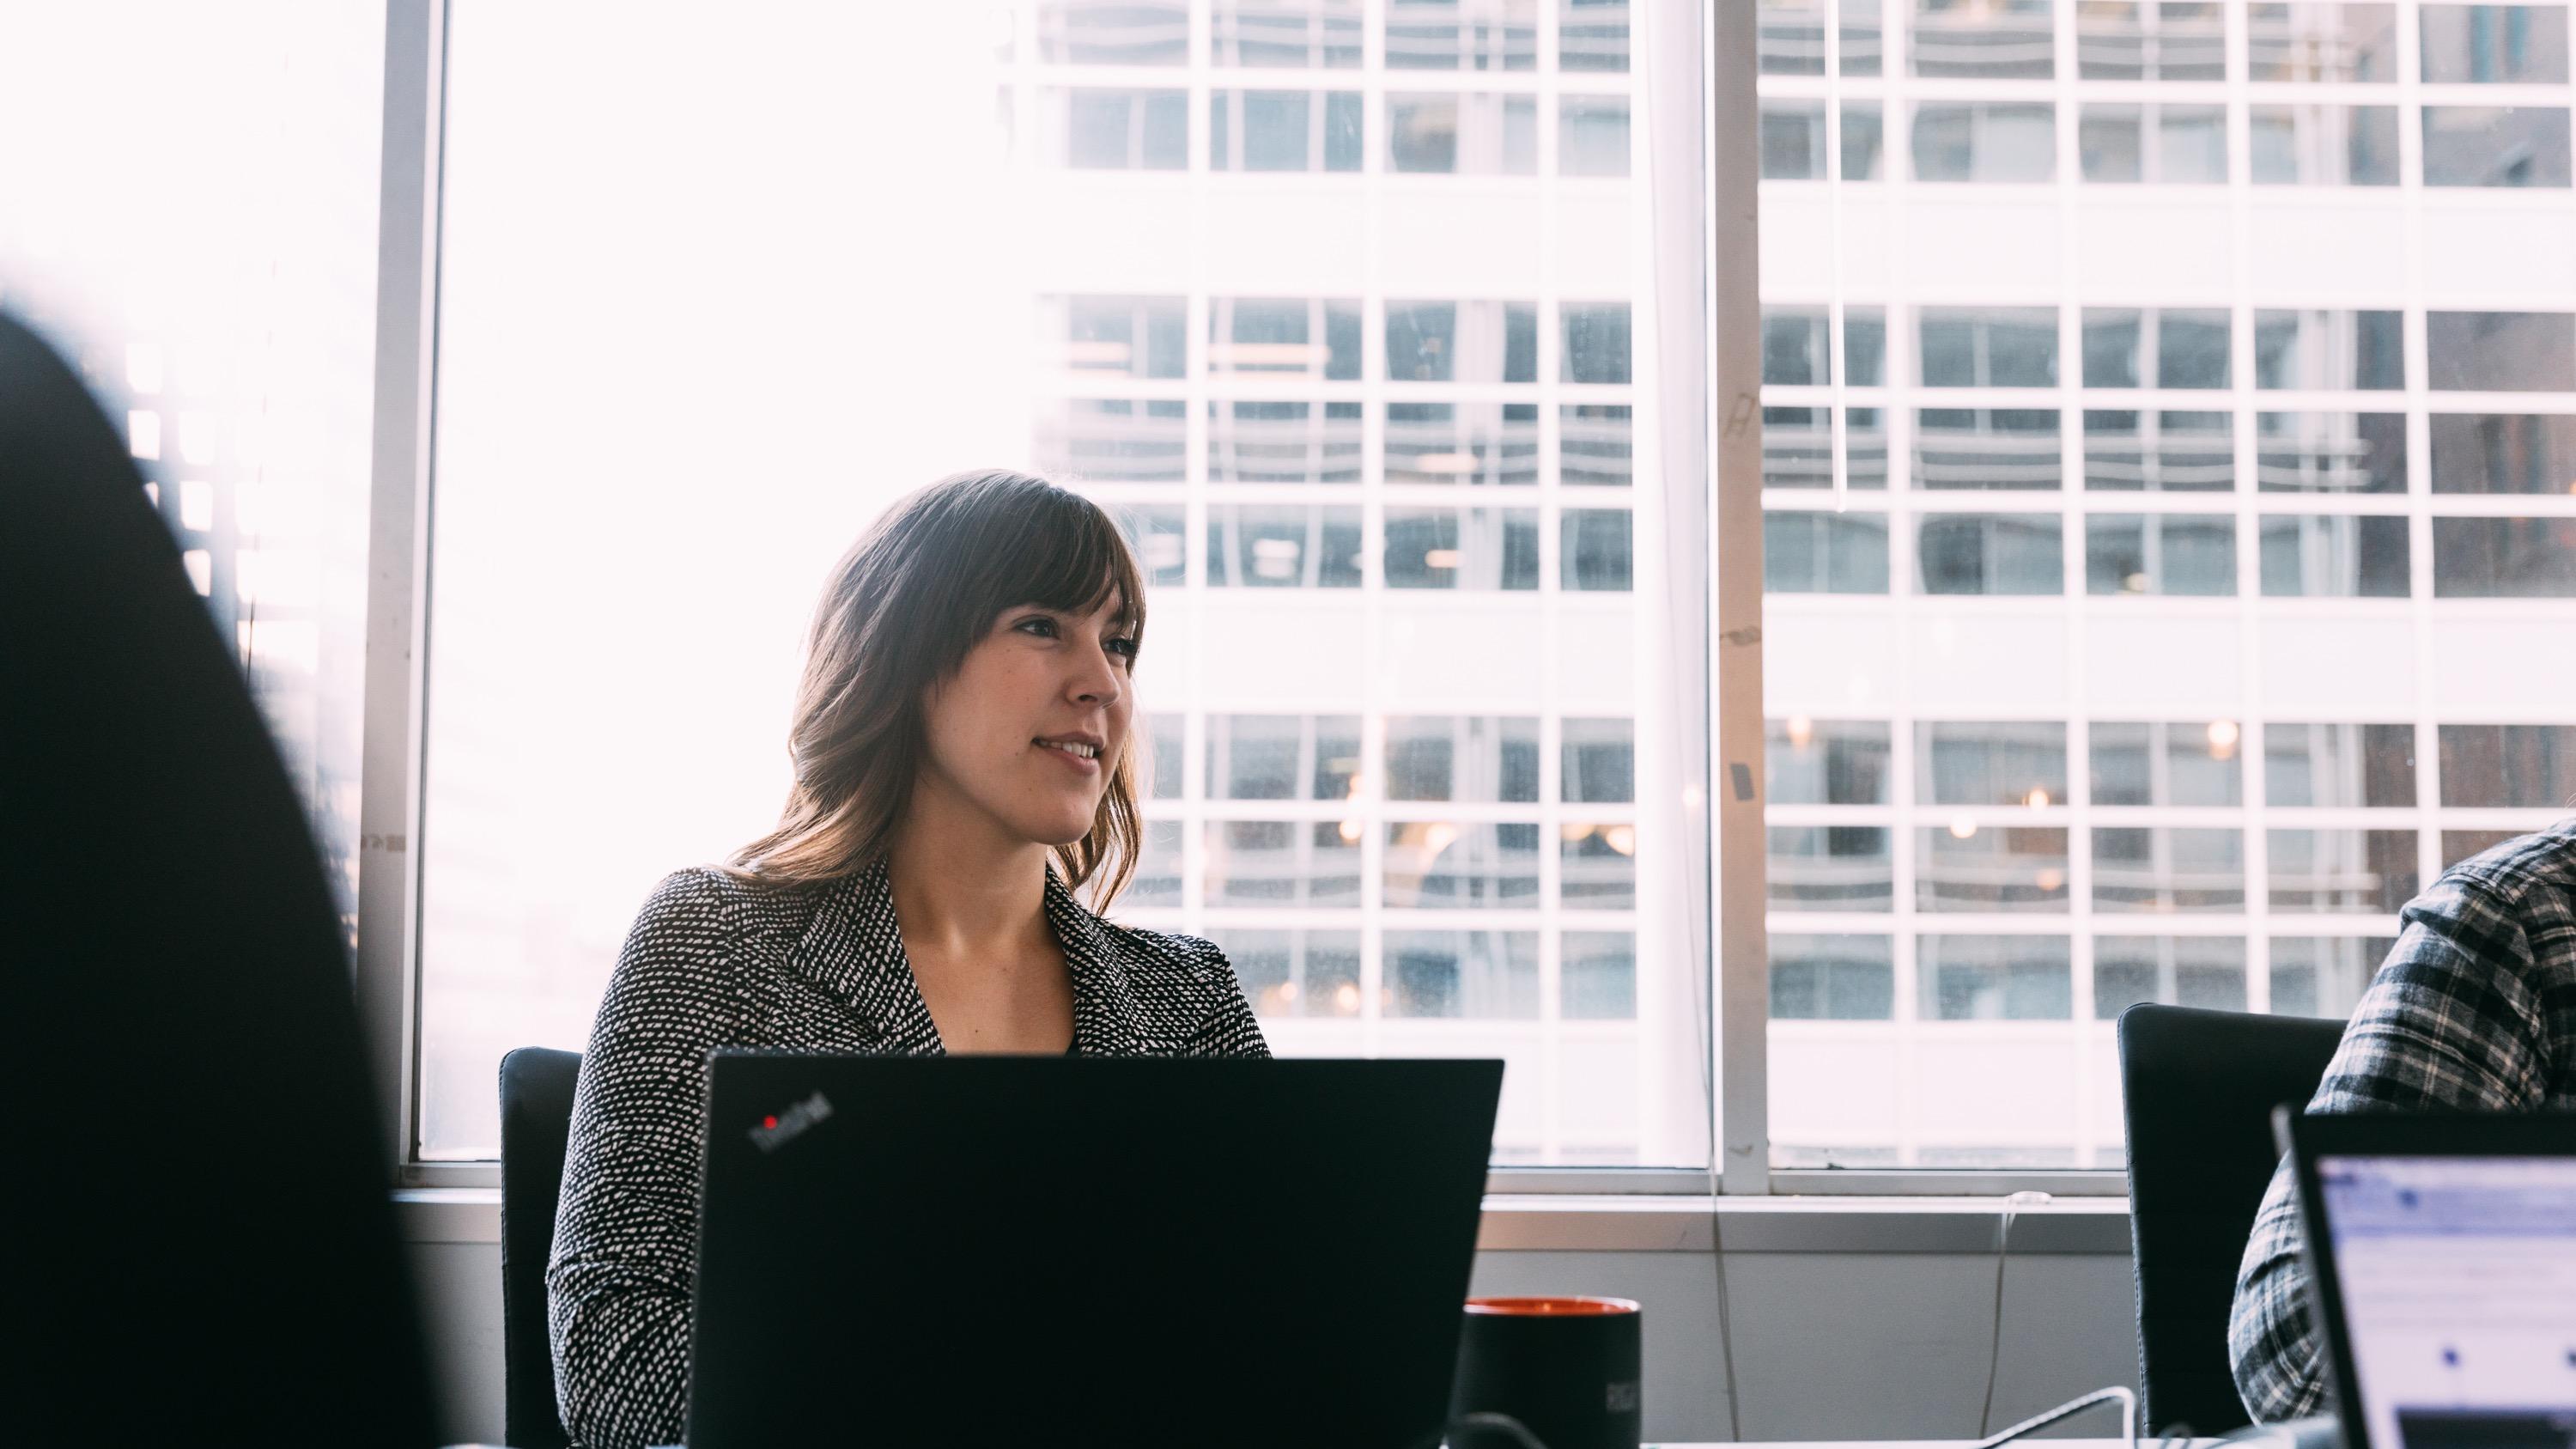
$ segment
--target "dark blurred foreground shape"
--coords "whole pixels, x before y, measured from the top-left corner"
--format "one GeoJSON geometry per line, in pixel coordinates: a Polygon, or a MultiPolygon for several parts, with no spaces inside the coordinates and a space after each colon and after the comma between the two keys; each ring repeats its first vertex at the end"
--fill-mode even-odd
{"type": "Polygon", "coordinates": [[[74,376],[31,332],[0,317],[0,1024],[10,1114],[7,1307],[10,1440],[20,1443],[428,1445],[434,1437],[430,1390],[388,1193],[390,1184],[339,919],[298,801],[232,657],[203,607],[117,433],[74,376]]]}

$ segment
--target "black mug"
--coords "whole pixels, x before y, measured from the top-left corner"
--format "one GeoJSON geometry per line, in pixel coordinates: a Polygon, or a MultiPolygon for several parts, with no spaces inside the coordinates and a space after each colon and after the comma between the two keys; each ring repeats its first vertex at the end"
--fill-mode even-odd
{"type": "MultiPolygon", "coordinates": [[[[1450,1409],[1452,1419],[1478,1413],[1509,1415],[1547,1449],[1639,1449],[1641,1438],[1641,1310],[1635,1301],[1600,1297],[1492,1297],[1467,1301],[1450,1409]]],[[[1456,1424],[1449,1441],[1459,1449],[1525,1449],[1524,1443],[1499,1426],[1456,1424]]]]}

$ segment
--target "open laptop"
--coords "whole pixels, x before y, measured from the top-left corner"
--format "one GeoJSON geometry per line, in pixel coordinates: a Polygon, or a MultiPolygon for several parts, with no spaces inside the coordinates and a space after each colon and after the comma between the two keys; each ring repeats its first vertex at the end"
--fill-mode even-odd
{"type": "Polygon", "coordinates": [[[2336,1412],[2350,1449],[2576,1449],[2576,1116],[2301,1115],[2283,1108],[2275,1122],[2296,1165],[2314,1313],[2324,1335],[2336,1412]]]}
{"type": "Polygon", "coordinates": [[[687,1441],[695,1449],[753,1449],[851,1442],[898,1444],[1324,1445],[1379,1449],[1435,1442],[1446,1409],[1502,1074],[1500,1061],[1284,1061],[981,1057],[865,1057],[726,1051],[712,1056],[687,1441]]]}

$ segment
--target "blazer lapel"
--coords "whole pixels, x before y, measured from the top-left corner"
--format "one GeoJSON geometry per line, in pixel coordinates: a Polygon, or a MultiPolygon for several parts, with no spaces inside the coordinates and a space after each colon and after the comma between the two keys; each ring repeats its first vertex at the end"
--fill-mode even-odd
{"type": "Polygon", "coordinates": [[[805,973],[843,998],[882,1037],[887,1052],[902,1054],[941,1054],[944,1050],[913,973],[900,936],[883,861],[824,890],[798,947],[799,964],[805,973]]]}
{"type": "Polygon", "coordinates": [[[1046,879],[1045,911],[1070,970],[1074,992],[1074,1049],[1083,1056],[1130,1056],[1140,1054],[1143,1036],[1142,1014],[1122,959],[1096,915],[1083,906],[1064,885],[1050,863],[1046,879]]]}

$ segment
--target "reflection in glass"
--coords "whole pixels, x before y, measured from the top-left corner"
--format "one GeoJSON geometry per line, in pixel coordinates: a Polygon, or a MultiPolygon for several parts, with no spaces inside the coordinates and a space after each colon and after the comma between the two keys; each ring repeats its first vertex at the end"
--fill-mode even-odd
{"type": "Polygon", "coordinates": [[[1538,515],[1535,509],[1386,508],[1385,582],[1388,588],[1416,589],[1535,590],[1538,586],[1538,515]]]}
{"type": "Polygon", "coordinates": [[[1916,801],[1921,804],[2046,806],[2067,801],[2067,726],[2061,722],[1925,722],[1916,723],[1916,801]]]}
{"type": "Polygon", "coordinates": [[[1561,96],[1558,105],[1559,175],[1621,178],[1629,174],[1631,118],[1629,100],[1623,96],[1561,96]]]}
{"type": "Polygon", "coordinates": [[[2230,385],[2230,323],[2225,309],[2152,309],[2086,308],[2083,313],[2084,384],[2091,388],[2219,389],[2230,385]]]}
{"type": "Polygon", "coordinates": [[[2492,83],[2565,84],[2569,79],[2569,10],[2564,4],[2443,4],[2422,5],[2420,31],[2424,80],[2436,83],[2492,83]]]}
{"type": "Polygon", "coordinates": [[[2490,414],[2434,414],[2430,417],[2431,487],[2435,494],[2513,494],[2536,495],[2576,494],[2576,415],[2490,414]]]}
{"type": "Polygon", "coordinates": [[[2083,415],[2086,489],[2098,491],[2220,492],[2233,490],[2235,477],[2233,417],[2225,412],[2108,410],[2086,409],[2083,415]]]}
{"type": "Polygon", "coordinates": [[[2057,385],[2057,310],[2047,307],[1923,307],[1917,313],[1920,385],[1930,387],[2053,387],[2057,385]]]}
{"type": "Polygon", "coordinates": [[[1918,1011],[1926,1021],[2001,1020],[2071,1020],[2072,1002],[2070,942],[2065,936],[1926,934],[1917,939],[1918,1011]]]}
{"type": "Polygon", "coordinates": [[[2111,1021],[2131,1005],[2148,1002],[2239,1012],[2246,1008],[2246,943],[2243,937],[2103,936],[2094,940],[2094,1013],[2096,1020],[2111,1021]]]}
{"type": "Polygon", "coordinates": [[[1560,1015],[1567,1020],[1630,1020],[1636,1016],[1635,963],[1635,935],[1625,931],[1567,931],[1560,936],[1560,1015]]]}
{"type": "Polygon", "coordinates": [[[2243,771],[2240,759],[2241,727],[2231,719],[2201,722],[2094,722],[2090,727],[2090,800],[2094,806],[2148,806],[2194,808],[2229,808],[2243,805],[2243,771]]]}
{"type": "Polygon", "coordinates": [[[2576,725],[2542,724],[2508,725],[2443,724],[2439,728],[2441,803],[2447,807],[2555,809],[2576,800],[2576,725]]]}
{"type": "Polygon", "coordinates": [[[1034,31],[1038,59],[1049,62],[1108,65],[1178,65],[1187,62],[1190,7],[1182,0],[1037,0],[1034,31]]]}
{"type": "Polygon", "coordinates": [[[1186,509],[1180,504],[1163,505],[1121,505],[1110,509],[1138,562],[1147,583],[1155,587],[1178,587],[1186,581],[1186,509]]]}
{"type": "MultiPolygon", "coordinates": [[[[1825,0],[1760,0],[1757,20],[1759,65],[1762,74],[1823,75],[1826,49],[1823,22],[1825,0]]],[[[1835,6],[1840,32],[1838,43],[1841,71],[1846,76],[1876,76],[1882,71],[1883,0],[1840,0],[1835,6]]]]}
{"type": "Polygon", "coordinates": [[[1925,513],[1918,518],[1919,587],[1925,595],[2051,596],[2064,591],[2062,522],[2057,514],[1999,514],[1925,513]]]}
{"type": "Polygon", "coordinates": [[[1395,402],[1386,404],[1385,482],[1408,483],[1520,486],[1536,485],[1540,447],[1537,404],[1488,402],[1450,403],[1395,402]]]}
{"type": "Polygon", "coordinates": [[[1631,0],[1559,0],[1559,70],[1571,72],[1623,72],[1629,69],[1631,0]]]}
{"type": "Polygon", "coordinates": [[[1386,824],[1384,903],[1391,908],[1535,908],[1539,891],[1538,825],[1534,823],[1472,823],[1403,821],[1386,824]]]}
{"type": "Polygon", "coordinates": [[[1629,404],[1565,404],[1559,406],[1560,446],[1560,481],[1567,486],[1629,487],[1633,480],[1633,416],[1629,404]]]}
{"type": "MultiPolygon", "coordinates": [[[[1762,308],[1763,382],[1767,385],[1824,385],[1832,383],[1829,311],[1822,305],[1767,304],[1762,308]]],[[[1851,306],[1844,313],[1845,361],[1852,386],[1877,387],[1885,383],[1886,320],[1883,306],[1851,306]]]]}
{"type": "Polygon", "coordinates": [[[1042,470],[1087,481],[1181,482],[1186,477],[1187,443],[1186,404],[1177,399],[1109,399],[1069,398],[1038,405],[1033,414],[1031,453],[1042,470]]]}
{"type": "Polygon", "coordinates": [[[2248,106],[2252,180],[2259,185],[2352,186],[2395,186],[2399,180],[2398,108],[2381,105],[2285,104],[2258,103],[2248,106]]]}
{"type": "Polygon", "coordinates": [[[1633,588],[1632,545],[1632,513],[1626,508],[1567,508],[1560,513],[1560,587],[1567,591],[1594,592],[1625,592],[1633,588]]]}
{"type": "Polygon", "coordinates": [[[1890,1020],[1893,1014],[1894,982],[1892,943],[1889,937],[1873,935],[1801,935],[1774,933],[1769,940],[1771,1020],[1890,1020]]]}
{"type": "Polygon", "coordinates": [[[1186,297],[1173,296],[1073,295],[1039,298],[1038,310],[1040,342],[1056,344],[1058,365],[1065,371],[1087,375],[1179,380],[1186,372],[1186,297]]]}
{"type": "Polygon", "coordinates": [[[1362,479],[1363,424],[1359,402],[1260,401],[1234,400],[1208,402],[1208,477],[1211,482],[1354,484],[1362,479]]]}
{"type": "Polygon", "coordinates": [[[2434,595],[2444,598],[2576,598],[2576,514],[2543,517],[2433,518],[2434,595]]]}
{"type": "Polygon", "coordinates": [[[1211,0],[1211,59],[1218,66],[1289,68],[1356,68],[1363,62],[1362,11],[1360,0],[1211,0]]]}
{"type": "Polygon", "coordinates": [[[1561,381],[1569,383],[1627,384],[1631,382],[1632,334],[1631,310],[1629,303],[1561,303],[1561,381]]]}
{"type": "MultiPolygon", "coordinates": [[[[1824,102],[1794,98],[1766,98],[1760,103],[1759,124],[1760,176],[1765,180],[1828,180],[1828,132],[1824,102]]],[[[1840,180],[1856,182],[1884,180],[1884,129],[1880,102],[1856,101],[1843,103],[1840,180]]]]}
{"type": "Polygon", "coordinates": [[[1386,799],[1402,801],[1446,801],[1480,803],[1535,803],[1539,797],[1540,748],[1538,719],[1524,716],[1391,715],[1386,724],[1386,799]]]}
{"type": "Polygon", "coordinates": [[[1181,89],[1047,88],[1039,93],[1042,155],[1049,164],[1068,169],[1157,170],[1179,171],[1188,169],[1188,92],[1181,89]]]}
{"type": "Polygon", "coordinates": [[[2095,514],[2086,518],[2087,593],[2096,596],[2230,596],[2236,593],[2235,521],[2232,515],[2151,514],[2147,515],[2095,514]]]}
{"type": "Polygon", "coordinates": [[[1540,1015],[1538,937],[1532,932],[1388,930],[1384,937],[1384,967],[1388,998],[1387,1014],[1394,1017],[1535,1019],[1540,1015]]]}
{"type": "Polygon", "coordinates": [[[2407,597],[2411,588],[2409,524],[2404,516],[2264,514],[2257,523],[2261,590],[2266,597],[2407,597]]]}
{"type": "Polygon", "coordinates": [[[1929,408],[1917,410],[1914,477],[1924,489],[2001,490],[2057,489],[2064,483],[2059,438],[2059,413],[2054,409],[2010,408],[1929,408]]]}
{"type": "Polygon", "coordinates": [[[2354,0],[2289,0],[2289,4],[2259,0],[2248,8],[2248,47],[2251,79],[2262,81],[2389,82],[2396,78],[2395,5],[2354,0]]]}
{"type": "Polygon", "coordinates": [[[2567,312],[2469,312],[2431,311],[2426,314],[2430,385],[2435,390],[2576,392],[2576,317],[2567,312]]]}
{"type": "Polygon", "coordinates": [[[1916,839],[1915,900],[1917,910],[1984,913],[2065,912],[2069,899],[2069,833],[2064,827],[1992,826],[1965,819],[1947,827],[1919,829],[1916,839]]]}
{"type": "Polygon", "coordinates": [[[1913,0],[1911,74],[1927,77],[2046,79],[2053,75],[2053,32],[2050,0],[1913,0]]]}
{"type": "Polygon", "coordinates": [[[1362,1013],[1360,933],[1346,930],[1294,930],[1215,927],[1206,933],[1225,953],[1249,1002],[1261,1017],[1356,1017],[1362,1013]]]}
{"type": "MultiPolygon", "coordinates": [[[[2405,416],[2399,413],[2265,412],[2257,414],[2257,478],[2259,491],[2331,494],[2402,494],[2407,491],[2407,450],[2405,416]]],[[[2441,419],[2434,419],[2438,438],[2441,419]]]]}
{"type": "Polygon", "coordinates": [[[1891,830],[1877,825],[1775,826],[1768,827],[1768,900],[1771,911],[1851,911],[1884,912],[1893,910],[1894,878],[1891,830]]]}
{"type": "Polygon", "coordinates": [[[1210,587],[1323,588],[1358,588],[1361,583],[1361,513],[1357,507],[1278,505],[1213,505],[1207,510],[1207,581],[1210,587]]]}
{"type": "Polygon", "coordinates": [[[1635,801],[1634,723],[1631,719],[1567,717],[1561,721],[1561,798],[1567,803],[1629,803],[1635,801]]]}
{"type": "Polygon", "coordinates": [[[1963,102],[1919,102],[1914,109],[1912,152],[1915,180],[1927,182],[2042,183],[2055,179],[2054,107],[2046,103],[1963,102]]]}
{"type": "Polygon", "coordinates": [[[1636,905],[1636,828],[1631,822],[1602,823],[1571,822],[1560,826],[1560,905],[1567,909],[1633,910],[1636,905]]]}
{"type": "Polygon", "coordinates": [[[1209,300],[1210,334],[1206,356],[1211,375],[1257,374],[1335,380],[1357,380],[1361,374],[1362,340],[1361,305],[1353,299],[1294,299],[1214,297],[1209,300]]]}
{"type": "Polygon", "coordinates": [[[1886,594],[1889,588],[1888,517],[1885,513],[1769,510],[1764,513],[1764,589],[1770,594],[1886,594]]]}
{"type": "Polygon", "coordinates": [[[2473,857],[2483,854],[2516,839],[2525,832],[2515,829],[2488,829],[2484,830],[2444,830],[2438,835],[2440,867],[2446,871],[2473,857]]]}
{"type": "Polygon", "coordinates": [[[1144,732],[1148,739],[1144,788],[1146,799],[1178,799],[1184,795],[1184,755],[1185,721],[1180,715],[1158,713],[1149,716],[1144,732]]]}
{"type": "Polygon", "coordinates": [[[2420,877],[2416,833],[2412,830],[2268,830],[2267,835],[2270,909],[2282,912],[2394,913],[2418,892],[2420,877]]]}
{"type": "Polygon", "coordinates": [[[2208,0],[2087,0],[2079,0],[2076,18],[2078,75],[2085,79],[2125,80],[2212,81],[2225,79],[2226,41],[2225,6],[2208,0]]]}
{"type": "Polygon", "coordinates": [[[1802,716],[1766,722],[1766,801],[1773,805],[1796,804],[1879,805],[1891,803],[1890,725],[1882,721],[1814,720],[1802,716]]]}
{"type": "Polygon", "coordinates": [[[2088,183],[2223,184],[2228,180],[2225,106],[2164,103],[2086,103],[2079,122],[2080,173],[2088,183]]]}
{"type": "Polygon", "coordinates": [[[2565,188],[2571,184],[2569,110],[2565,107],[2495,107],[2427,106],[2423,108],[2424,148],[2424,181],[2427,186],[2510,188],[2565,188]]]}
{"type": "Polygon", "coordinates": [[[1532,95],[1489,92],[1447,92],[1443,93],[1392,93],[1387,96],[1388,167],[1392,172],[1473,175],[1536,175],[1538,158],[1537,101],[1532,95]]]}
{"type": "Polygon", "coordinates": [[[1208,798],[1242,800],[1278,799],[1335,800],[1356,798],[1360,788],[1360,721],[1356,715],[1280,715],[1212,714],[1207,717],[1205,786],[1208,798]]]}
{"type": "Polygon", "coordinates": [[[1529,383],[1537,381],[1537,313],[1535,304],[1523,301],[1391,301],[1387,304],[1385,338],[1389,379],[1401,382],[1529,383]]]}
{"type": "Polygon", "coordinates": [[[2401,723],[2308,724],[2275,722],[2265,725],[2265,802],[2275,808],[2413,808],[2417,802],[2414,726],[2401,723]]]}
{"type": "Polygon", "coordinates": [[[1385,34],[1387,68],[1493,71],[1528,71],[1537,68],[1537,0],[1389,0],[1385,34]]]}
{"type": "Polygon", "coordinates": [[[2243,832],[2233,829],[2166,827],[2097,827],[2092,830],[2093,904],[2096,912],[2242,912],[2246,898],[2243,832]]]}
{"type": "Polygon", "coordinates": [[[1276,906],[1357,907],[1360,903],[1361,851],[1359,841],[1336,822],[1298,821],[1220,820],[1205,823],[1204,894],[1212,906],[1276,906]]]}
{"type": "Polygon", "coordinates": [[[1254,91],[1217,89],[1210,94],[1210,170],[1218,171],[1265,172],[1358,172],[1362,164],[1363,96],[1358,92],[1254,91]]]}
{"type": "MultiPolygon", "coordinates": [[[[1827,408],[1766,406],[1762,411],[1764,484],[1766,488],[1828,488],[1832,486],[1832,439],[1827,431],[1827,408]]],[[[1887,441],[1881,411],[1875,407],[1845,409],[1845,488],[1853,490],[1884,490],[1887,486],[1887,441]]]]}
{"type": "Polygon", "coordinates": [[[1177,907],[1182,904],[1184,864],[1183,822],[1175,820],[1147,820],[1142,823],[1142,842],[1137,869],[1119,900],[1123,904],[1141,907],[1177,907]]]}
{"type": "Polygon", "coordinates": [[[2393,937],[2275,937],[2270,942],[2271,1014],[2342,1018],[2350,1015],[2381,963],[2394,948],[2393,937]]]}

